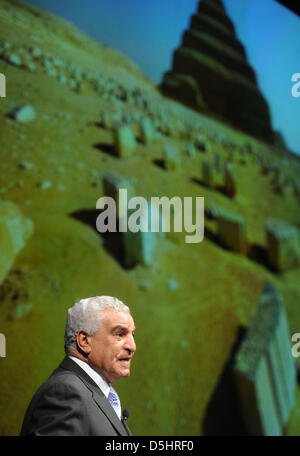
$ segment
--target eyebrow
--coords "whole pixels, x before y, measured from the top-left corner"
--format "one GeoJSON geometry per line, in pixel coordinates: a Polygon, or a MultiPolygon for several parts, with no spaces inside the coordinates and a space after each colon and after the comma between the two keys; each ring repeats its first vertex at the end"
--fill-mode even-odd
{"type": "MultiPolygon", "coordinates": [[[[112,332],[113,332],[119,329],[123,329],[128,330],[128,327],[124,325],[116,325],[116,326],[112,328],[112,332]]],[[[135,329],[134,327],[133,332],[135,332],[136,328],[135,329]]]]}

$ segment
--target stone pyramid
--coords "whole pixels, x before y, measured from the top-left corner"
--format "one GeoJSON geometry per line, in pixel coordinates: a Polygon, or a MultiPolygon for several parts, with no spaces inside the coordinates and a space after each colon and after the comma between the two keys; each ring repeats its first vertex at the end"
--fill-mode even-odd
{"type": "Polygon", "coordinates": [[[272,142],[273,136],[268,105],[257,85],[255,72],[248,63],[245,51],[243,46],[236,37],[234,25],[228,16],[221,0],[200,0],[197,13],[191,17],[190,28],[184,32],[181,45],[174,53],[172,69],[164,75],[160,88],[165,95],[175,99],[199,111],[226,122],[251,135],[262,139],[268,142],[272,142]]]}

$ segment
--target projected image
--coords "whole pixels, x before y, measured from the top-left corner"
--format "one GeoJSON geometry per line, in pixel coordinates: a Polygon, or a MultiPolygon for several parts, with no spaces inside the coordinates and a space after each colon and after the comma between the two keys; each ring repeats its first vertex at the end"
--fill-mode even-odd
{"type": "MultiPolygon", "coordinates": [[[[300,108],[299,11],[287,3],[273,0],[208,0],[96,1],[2,0],[0,7],[0,116],[1,120],[0,203],[0,391],[0,435],[20,435],[24,415],[34,394],[64,359],[65,370],[73,364],[63,346],[68,309],[84,298],[111,295],[130,307],[132,318],[121,309],[123,321],[134,341],[117,355],[123,364],[105,379],[112,381],[126,415],[116,405],[120,420],[125,419],[133,435],[299,435],[299,427],[300,255],[300,144],[298,125],[300,108]]],[[[82,335],[77,355],[84,364],[85,340],[82,335]]],[[[85,435],[85,428],[69,426],[70,435],[85,435]]],[[[95,436],[111,427],[95,428],[95,436]]],[[[115,431],[126,436],[126,428],[115,431]]]]}

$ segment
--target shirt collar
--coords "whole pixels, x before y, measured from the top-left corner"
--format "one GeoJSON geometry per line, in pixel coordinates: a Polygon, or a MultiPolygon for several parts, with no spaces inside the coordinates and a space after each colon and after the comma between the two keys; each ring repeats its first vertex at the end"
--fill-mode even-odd
{"type": "Polygon", "coordinates": [[[96,371],[86,362],[74,356],[69,356],[69,358],[78,364],[92,379],[102,391],[103,393],[106,397],[107,399],[110,389],[110,384],[96,371]]]}

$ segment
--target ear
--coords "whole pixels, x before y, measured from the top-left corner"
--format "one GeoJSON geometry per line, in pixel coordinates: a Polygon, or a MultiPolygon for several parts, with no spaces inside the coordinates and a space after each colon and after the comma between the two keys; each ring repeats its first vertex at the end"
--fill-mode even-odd
{"type": "Polygon", "coordinates": [[[87,355],[91,352],[90,337],[85,331],[81,329],[77,332],[76,337],[77,344],[77,348],[79,352],[83,352],[83,354],[87,355]]]}

